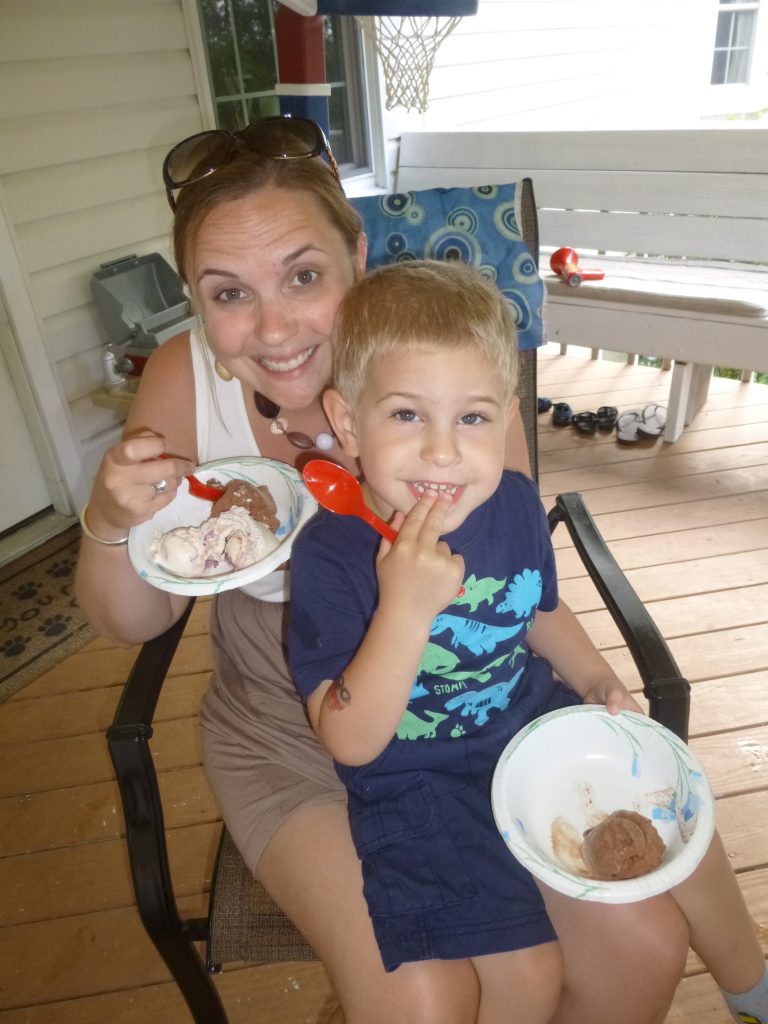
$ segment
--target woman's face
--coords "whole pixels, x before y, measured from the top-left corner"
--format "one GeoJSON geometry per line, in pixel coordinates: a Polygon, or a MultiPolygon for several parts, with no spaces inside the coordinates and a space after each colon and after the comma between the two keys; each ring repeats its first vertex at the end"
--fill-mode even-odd
{"type": "Polygon", "coordinates": [[[223,204],[209,214],[199,229],[188,275],[195,306],[205,321],[206,338],[219,362],[248,387],[256,389],[285,409],[302,409],[314,402],[329,382],[332,358],[330,338],[336,311],[347,290],[364,269],[365,245],[362,235],[357,252],[352,256],[342,235],[328,219],[317,202],[309,193],[270,188],[247,198],[223,204]]]}

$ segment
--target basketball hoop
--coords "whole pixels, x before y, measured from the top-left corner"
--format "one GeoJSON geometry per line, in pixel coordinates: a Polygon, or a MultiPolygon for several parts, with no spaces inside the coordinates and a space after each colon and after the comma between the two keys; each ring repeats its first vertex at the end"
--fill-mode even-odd
{"type": "Polygon", "coordinates": [[[391,17],[357,16],[356,20],[375,48],[383,69],[386,95],[385,105],[387,110],[391,110],[396,106],[403,106],[409,111],[414,108],[422,114],[427,110],[428,104],[429,81],[438,48],[462,19],[458,17],[391,17]]]}

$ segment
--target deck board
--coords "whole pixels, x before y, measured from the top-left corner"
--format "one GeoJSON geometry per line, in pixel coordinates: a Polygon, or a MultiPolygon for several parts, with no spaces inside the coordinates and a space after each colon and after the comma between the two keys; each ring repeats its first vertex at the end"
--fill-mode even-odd
{"type": "MultiPolygon", "coordinates": [[[[651,611],[692,686],[691,745],[706,768],[716,794],[718,825],[753,915],[765,934],[768,917],[768,552],[768,386],[715,379],[705,409],[675,445],[653,442],[621,447],[611,435],[581,436],[571,429],[552,428],[549,415],[539,416],[541,485],[546,504],[560,491],[580,490],[613,552],[651,611]]],[[[24,689],[0,709],[0,960],[6,967],[0,995],[0,1024],[136,1024],[149,1020],[188,1021],[184,1003],[144,932],[133,905],[119,804],[104,738],[136,649],[120,649],[100,637],[24,689]]],[[[197,603],[158,706],[153,747],[166,809],[171,864],[182,907],[203,913],[218,836],[218,814],[200,763],[197,710],[211,668],[206,636],[209,601],[197,603]]],[[[216,981],[234,1024],[321,1024],[330,1007],[328,982],[319,963],[231,967],[216,981]]],[[[575,411],[612,403],[624,409],[666,399],[670,374],[660,370],[592,359],[575,349],[563,358],[550,346],[539,359],[539,394],[570,402],[575,411]]],[[[636,691],[640,681],[619,636],[561,527],[554,536],[563,593],[606,656],[636,691]]],[[[723,1024],[728,1019],[712,980],[692,954],[667,1024],[723,1024]]]]}

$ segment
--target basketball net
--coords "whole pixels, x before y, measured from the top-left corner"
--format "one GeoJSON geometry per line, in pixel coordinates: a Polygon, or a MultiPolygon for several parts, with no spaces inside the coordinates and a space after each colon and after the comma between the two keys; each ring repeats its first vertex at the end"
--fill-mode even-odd
{"type": "Polygon", "coordinates": [[[399,106],[425,113],[428,106],[429,80],[439,46],[462,19],[458,17],[389,17],[357,16],[356,20],[374,45],[383,69],[386,95],[385,104],[387,111],[399,106]]]}

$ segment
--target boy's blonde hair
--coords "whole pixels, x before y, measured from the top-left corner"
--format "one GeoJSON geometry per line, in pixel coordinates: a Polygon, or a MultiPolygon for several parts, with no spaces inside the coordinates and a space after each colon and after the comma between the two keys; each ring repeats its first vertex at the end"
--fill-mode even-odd
{"type": "Polygon", "coordinates": [[[507,399],[511,400],[516,390],[518,374],[515,324],[510,307],[497,287],[483,278],[475,269],[460,262],[413,260],[383,266],[365,275],[353,285],[339,308],[333,332],[333,385],[351,405],[357,404],[365,385],[371,360],[398,350],[445,349],[474,349],[498,368],[505,382],[507,399]]]}

